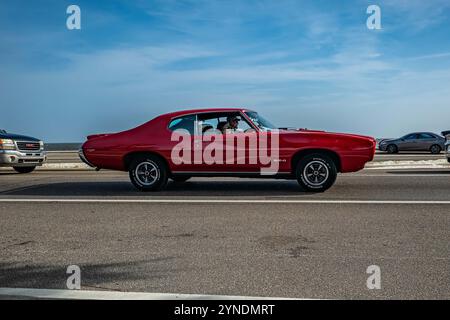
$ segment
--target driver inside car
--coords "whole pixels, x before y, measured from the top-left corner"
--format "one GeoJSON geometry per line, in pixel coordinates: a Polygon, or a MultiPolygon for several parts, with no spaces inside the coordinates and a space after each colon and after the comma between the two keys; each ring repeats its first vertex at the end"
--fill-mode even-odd
{"type": "Polygon", "coordinates": [[[234,132],[238,131],[238,127],[240,119],[236,116],[228,116],[227,119],[227,123],[223,126],[222,131],[222,133],[230,132],[234,132]]]}

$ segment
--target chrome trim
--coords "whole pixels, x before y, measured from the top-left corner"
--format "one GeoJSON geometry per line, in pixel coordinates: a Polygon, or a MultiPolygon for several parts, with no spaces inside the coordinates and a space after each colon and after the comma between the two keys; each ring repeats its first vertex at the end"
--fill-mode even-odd
{"type": "Polygon", "coordinates": [[[82,162],[89,166],[93,168],[96,168],[96,166],[95,166],[88,161],[84,154],[84,152],[82,148],[80,148],[78,152],[79,157],[82,162]]]}
{"type": "Polygon", "coordinates": [[[44,147],[42,146],[39,146],[39,149],[35,150],[29,150],[19,149],[17,142],[18,143],[38,143],[40,145],[40,141],[35,141],[17,140],[13,140],[16,148],[16,150],[21,151],[19,152],[30,153],[40,152],[44,151],[44,147]]]}
{"type": "Polygon", "coordinates": [[[39,166],[46,162],[47,158],[47,153],[44,151],[31,151],[25,152],[17,150],[0,150],[0,167],[24,166],[34,165],[39,166]],[[13,161],[11,161],[11,157],[15,157],[13,161]]]}
{"type": "MultiPolygon", "coordinates": [[[[246,114],[245,112],[257,112],[252,110],[246,109],[239,109],[235,110],[231,109],[228,111],[205,111],[194,113],[188,113],[181,115],[171,117],[167,123],[166,128],[168,131],[173,132],[169,127],[170,124],[173,120],[181,118],[186,116],[195,115],[197,122],[198,116],[198,115],[202,114],[213,113],[234,113],[232,112],[240,113],[241,117],[243,116],[246,122],[248,122],[257,132],[261,131],[260,128],[253,123],[246,114]]],[[[198,133],[193,134],[198,136],[198,133]]]]}

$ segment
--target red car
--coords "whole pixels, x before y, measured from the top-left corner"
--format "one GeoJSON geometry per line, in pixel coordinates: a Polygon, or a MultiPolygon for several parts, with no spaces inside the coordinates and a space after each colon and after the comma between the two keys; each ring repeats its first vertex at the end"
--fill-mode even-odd
{"type": "Polygon", "coordinates": [[[131,181],[140,191],[153,191],[161,189],[165,186],[169,178],[176,182],[183,182],[194,176],[218,177],[222,176],[245,177],[268,177],[288,179],[296,179],[304,191],[324,191],[333,185],[339,172],[345,173],[359,171],[374,157],[376,142],[374,138],[350,134],[332,133],[302,129],[278,128],[254,111],[234,108],[222,108],[179,111],[159,116],[148,122],[133,129],[113,134],[97,134],[88,136],[79,153],[82,160],[87,164],[98,169],[106,169],[128,171],[131,181]]]}

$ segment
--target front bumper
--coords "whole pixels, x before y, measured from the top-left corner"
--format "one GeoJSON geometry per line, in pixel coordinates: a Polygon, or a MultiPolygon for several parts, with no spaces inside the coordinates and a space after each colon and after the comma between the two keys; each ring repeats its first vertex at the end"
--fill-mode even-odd
{"type": "Polygon", "coordinates": [[[0,167],[20,167],[41,166],[47,159],[47,154],[44,150],[36,151],[32,151],[26,152],[15,150],[0,150],[0,167]]]}

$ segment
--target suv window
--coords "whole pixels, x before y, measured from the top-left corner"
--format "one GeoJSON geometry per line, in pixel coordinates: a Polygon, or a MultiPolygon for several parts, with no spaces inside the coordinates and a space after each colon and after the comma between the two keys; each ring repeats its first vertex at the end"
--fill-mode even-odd
{"type": "Polygon", "coordinates": [[[172,120],[169,124],[168,128],[172,131],[174,131],[180,129],[184,129],[188,131],[191,135],[194,135],[194,123],[196,119],[196,115],[188,115],[186,116],[180,117],[172,120]]]}

